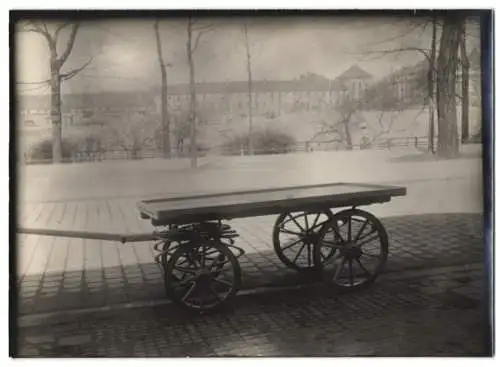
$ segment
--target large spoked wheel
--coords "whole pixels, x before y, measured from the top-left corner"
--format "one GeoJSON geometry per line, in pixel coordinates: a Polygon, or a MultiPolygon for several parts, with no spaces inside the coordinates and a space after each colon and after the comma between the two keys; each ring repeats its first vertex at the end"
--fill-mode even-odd
{"type": "Polygon", "coordinates": [[[241,269],[236,258],[227,246],[216,241],[202,240],[205,242],[184,244],[176,250],[167,263],[164,279],[167,296],[171,298],[173,302],[190,310],[202,312],[216,310],[233,297],[239,289],[241,282],[241,269]]]}
{"type": "Polygon", "coordinates": [[[362,288],[374,282],[382,271],[386,263],[388,255],[388,235],[383,225],[376,217],[369,213],[358,209],[349,209],[335,214],[328,224],[324,226],[319,234],[318,244],[315,248],[315,262],[320,264],[324,280],[343,290],[349,291],[362,288]],[[324,259],[323,253],[328,249],[334,253],[328,259],[324,259]]]}
{"type": "MultiPolygon", "coordinates": [[[[301,272],[314,270],[314,248],[319,233],[325,224],[331,220],[333,215],[329,210],[321,212],[303,212],[283,213],[277,219],[273,231],[273,241],[274,249],[278,257],[284,264],[290,268],[301,272]]],[[[321,259],[328,259],[333,253],[332,249],[323,248],[321,259]]]]}

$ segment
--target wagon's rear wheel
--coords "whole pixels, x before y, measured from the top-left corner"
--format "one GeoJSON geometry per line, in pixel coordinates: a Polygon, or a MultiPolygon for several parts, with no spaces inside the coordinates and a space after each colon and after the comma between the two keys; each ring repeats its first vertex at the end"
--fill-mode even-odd
{"type": "Polygon", "coordinates": [[[203,242],[186,244],[181,245],[174,253],[168,261],[164,277],[166,293],[175,303],[193,311],[210,311],[219,308],[236,294],[241,284],[241,269],[235,256],[227,246],[221,243],[203,239],[203,242]]]}
{"type": "Polygon", "coordinates": [[[386,263],[388,255],[388,235],[383,225],[376,217],[369,213],[358,209],[350,209],[336,213],[328,224],[324,226],[319,234],[318,244],[315,250],[315,261],[320,264],[324,279],[335,286],[343,290],[353,290],[366,286],[375,281],[382,271],[386,263]],[[335,250],[335,255],[325,261],[322,255],[328,249],[335,250]]]}
{"type": "MultiPolygon", "coordinates": [[[[277,219],[273,229],[273,243],[274,249],[279,259],[287,266],[292,269],[303,272],[314,269],[314,247],[318,234],[326,223],[330,221],[333,215],[329,210],[319,212],[301,212],[283,213],[277,219]]],[[[325,259],[333,256],[334,250],[328,248],[324,248],[321,257],[325,259]]]]}

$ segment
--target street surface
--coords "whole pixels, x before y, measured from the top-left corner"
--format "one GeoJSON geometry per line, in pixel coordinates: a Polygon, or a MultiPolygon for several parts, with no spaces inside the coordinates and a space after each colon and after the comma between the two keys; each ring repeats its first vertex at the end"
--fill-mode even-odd
{"type": "Polygon", "coordinates": [[[482,265],[475,265],[441,269],[430,273],[401,273],[385,277],[369,289],[358,293],[338,295],[321,286],[242,296],[238,297],[232,307],[217,314],[198,316],[184,313],[169,304],[150,307],[146,313],[142,307],[68,316],[51,325],[21,328],[18,336],[20,356],[65,357],[174,357],[243,356],[296,357],[319,356],[323,357],[380,356],[486,356],[492,354],[484,295],[482,265]]]}

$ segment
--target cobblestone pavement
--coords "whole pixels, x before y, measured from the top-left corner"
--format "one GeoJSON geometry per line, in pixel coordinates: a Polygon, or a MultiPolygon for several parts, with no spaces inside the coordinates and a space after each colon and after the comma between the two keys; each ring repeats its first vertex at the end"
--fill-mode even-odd
{"type": "MultiPolygon", "coordinates": [[[[98,241],[69,240],[37,236],[25,236],[22,246],[32,246],[30,259],[21,259],[20,268],[36,262],[41,253],[39,241],[51,241],[49,255],[39,272],[18,274],[18,307],[21,315],[46,312],[103,306],[128,302],[164,299],[162,268],[152,261],[153,255],[149,245],[123,245],[98,241]],[[54,271],[51,262],[63,262],[62,270],[54,271]],[[130,257],[135,260],[127,262],[130,257]],[[92,248],[97,251],[88,251],[92,248]]],[[[405,270],[484,262],[484,248],[482,234],[482,216],[477,214],[434,214],[382,218],[390,237],[390,251],[387,272],[398,272],[405,270]]],[[[274,218],[265,217],[229,222],[240,234],[237,244],[246,250],[248,254],[240,259],[243,275],[243,288],[277,287],[301,284],[308,281],[281,263],[272,249],[271,234],[274,218]]]]}
{"type": "Polygon", "coordinates": [[[368,289],[348,294],[337,294],[323,285],[240,296],[226,309],[212,315],[194,315],[169,305],[164,305],[147,308],[133,308],[72,316],[65,319],[57,317],[58,324],[49,322],[41,326],[20,328],[17,335],[18,356],[67,357],[89,356],[130,357],[275,356],[491,356],[490,330],[487,317],[483,267],[471,265],[385,275],[368,289]]]}

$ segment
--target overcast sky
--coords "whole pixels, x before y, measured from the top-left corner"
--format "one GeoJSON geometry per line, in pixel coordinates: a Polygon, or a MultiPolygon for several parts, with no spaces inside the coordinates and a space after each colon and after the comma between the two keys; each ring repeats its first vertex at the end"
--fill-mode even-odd
{"type": "MultiPolygon", "coordinates": [[[[429,47],[431,27],[413,29],[411,19],[392,17],[383,18],[324,16],[320,17],[305,17],[255,18],[248,20],[253,79],[288,80],[307,72],[313,72],[332,79],[356,63],[377,79],[402,66],[413,64],[421,60],[423,56],[413,52],[381,57],[368,51],[410,47],[429,47]]],[[[158,85],[160,79],[152,19],[128,20],[84,22],[77,36],[74,49],[63,70],[68,71],[85,63],[90,56],[94,57],[92,64],[77,77],[63,83],[63,92],[86,92],[149,89],[158,85]]],[[[243,80],[247,79],[245,40],[242,25],[243,18],[224,18],[199,21],[198,25],[215,24],[214,30],[204,35],[195,55],[196,76],[197,82],[243,80]]],[[[18,82],[35,82],[48,79],[48,52],[46,42],[38,33],[18,33],[16,53],[18,82]]],[[[162,44],[166,61],[173,65],[168,71],[169,83],[183,83],[188,81],[186,50],[186,21],[176,17],[176,20],[165,20],[161,22],[162,44]]],[[[21,91],[33,93],[48,93],[48,87],[30,84],[20,87],[21,91]]],[[[475,47],[479,49],[477,27],[470,27],[476,37],[471,37],[469,48],[475,47]]],[[[69,33],[67,29],[58,44],[59,49],[63,48],[69,33]]]]}

